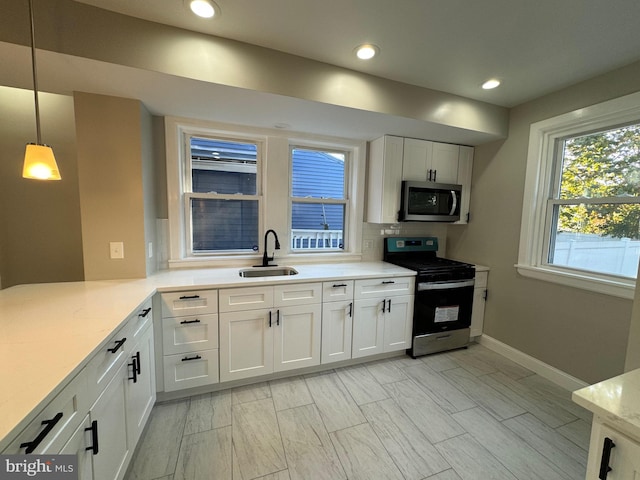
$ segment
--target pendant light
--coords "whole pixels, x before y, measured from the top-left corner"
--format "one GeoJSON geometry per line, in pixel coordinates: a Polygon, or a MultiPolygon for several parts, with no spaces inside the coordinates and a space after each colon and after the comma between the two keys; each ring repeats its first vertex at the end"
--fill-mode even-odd
{"type": "Polygon", "coordinates": [[[26,145],[22,177],[30,179],[47,180],[60,180],[61,178],[57,164],[51,147],[42,143],[41,138],[40,116],[39,109],[36,61],[34,23],[32,0],[29,0],[30,27],[31,35],[31,48],[33,79],[35,110],[36,123],[37,143],[30,143],[26,145]]]}

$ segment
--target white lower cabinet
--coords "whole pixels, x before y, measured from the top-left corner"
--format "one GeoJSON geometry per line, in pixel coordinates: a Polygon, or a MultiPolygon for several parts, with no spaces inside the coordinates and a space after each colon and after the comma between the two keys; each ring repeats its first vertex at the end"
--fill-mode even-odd
{"type": "Polygon", "coordinates": [[[352,358],[356,358],[410,348],[413,313],[414,295],[407,292],[413,292],[415,279],[411,277],[390,278],[359,280],[355,282],[355,294],[353,324],[352,351],[352,358]]]}
{"type": "Polygon", "coordinates": [[[327,302],[323,304],[322,317],[321,363],[323,364],[352,359],[352,353],[353,307],[354,309],[353,299],[339,302],[327,302]]]}
{"type": "Polygon", "coordinates": [[[485,306],[487,295],[488,272],[485,271],[481,272],[476,272],[475,277],[475,281],[473,297],[472,315],[470,329],[470,336],[475,337],[481,335],[483,330],[485,306]]]}
{"type": "Polygon", "coordinates": [[[640,476],[640,443],[633,439],[602,423],[598,417],[594,417],[591,436],[586,479],[593,480],[606,478],[608,480],[637,480],[640,476]]]}
{"type": "Polygon", "coordinates": [[[237,380],[270,373],[312,366],[320,364],[321,319],[321,298],[322,288],[320,283],[279,285],[273,287],[253,287],[245,289],[220,290],[220,381],[237,380]],[[253,304],[264,308],[250,309],[253,304]]]}
{"type": "Polygon", "coordinates": [[[93,435],[92,437],[93,426],[89,415],[86,415],[84,421],[76,430],[72,436],[59,453],[69,455],[77,455],[77,476],[78,480],[93,480],[93,466],[92,462],[93,442],[93,435]]]}
{"type": "Polygon", "coordinates": [[[93,456],[93,471],[95,480],[112,480],[121,479],[124,475],[130,452],[126,426],[127,410],[125,395],[125,383],[128,379],[127,371],[128,365],[123,363],[114,377],[102,393],[90,410],[90,418],[92,422],[96,422],[98,444],[97,451],[93,456]]]}

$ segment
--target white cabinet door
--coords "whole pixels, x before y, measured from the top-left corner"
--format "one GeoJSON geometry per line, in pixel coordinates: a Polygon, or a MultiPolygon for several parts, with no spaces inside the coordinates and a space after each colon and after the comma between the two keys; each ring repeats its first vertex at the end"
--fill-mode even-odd
{"type": "Polygon", "coordinates": [[[220,381],[227,381],[251,377],[266,374],[273,372],[273,329],[276,319],[273,311],[265,309],[224,313],[220,313],[220,381]]]}
{"type": "Polygon", "coordinates": [[[162,314],[163,317],[174,317],[178,316],[202,314],[217,313],[218,309],[218,290],[195,290],[197,291],[164,293],[161,294],[162,314]]]}
{"type": "Polygon", "coordinates": [[[284,371],[299,368],[320,365],[321,319],[322,307],[320,303],[311,305],[298,305],[281,308],[276,311],[276,324],[272,329],[274,336],[274,371],[284,371]]]}
{"type": "Polygon", "coordinates": [[[69,440],[59,453],[67,455],[77,455],[77,476],[78,480],[93,480],[93,475],[92,456],[93,448],[92,427],[89,415],[86,415],[84,421],[77,429],[69,440]]]}
{"type": "Polygon", "coordinates": [[[168,392],[213,384],[219,382],[219,355],[217,347],[216,349],[202,350],[192,352],[163,356],[163,371],[164,391],[168,392]]]}
{"type": "Polygon", "coordinates": [[[170,317],[162,319],[163,354],[168,355],[218,348],[218,314],[207,314],[205,315],[198,315],[178,317],[170,317]]]}
{"type": "Polygon", "coordinates": [[[124,467],[129,455],[129,446],[126,429],[126,420],[125,385],[127,364],[123,364],[90,410],[90,419],[97,422],[97,434],[99,442],[98,453],[93,456],[93,462],[94,478],[102,480],[120,480],[124,474],[124,467]]]}
{"type": "Polygon", "coordinates": [[[460,209],[460,220],[454,223],[459,224],[465,224],[469,222],[470,208],[470,198],[471,188],[472,170],[474,150],[473,147],[461,146],[460,149],[458,163],[458,175],[456,183],[462,185],[462,191],[460,209]]]}
{"type": "Polygon", "coordinates": [[[384,136],[371,142],[370,146],[368,168],[368,195],[366,221],[372,223],[393,223],[397,222],[400,203],[400,193],[402,174],[403,144],[403,137],[384,136]]]}
{"type": "Polygon", "coordinates": [[[458,165],[460,146],[456,145],[434,142],[433,144],[431,169],[433,170],[430,180],[439,183],[448,183],[453,184],[457,183],[458,175],[458,165]]]}
{"type": "Polygon", "coordinates": [[[347,301],[335,302],[328,302],[323,304],[322,315],[322,333],[321,356],[321,363],[323,364],[351,359],[352,345],[353,313],[354,304],[352,300],[347,301]]]}
{"type": "Polygon", "coordinates": [[[355,300],[354,305],[353,330],[352,345],[352,358],[357,358],[376,354],[384,352],[384,327],[386,303],[385,299],[379,298],[373,298],[364,300],[355,300]]]}
{"type": "Polygon", "coordinates": [[[640,444],[637,442],[601,423],[594,419],[586,476],[587,480],[597,480],[603,463],[610,468],[606,476],[607,480],[637,480],[640,476],[640,444]],[[607,438],[615,445],[609,450],[610,454],[608,464],[603,457],[603,452],[605,452],[605,442],[607,438]]]}
{"type": "Polygon", "coordinates": [[[153,330],[150,326],[145,331],[130,354],[130,359],[128,363],[128,380],[126,384],[127,428],[128,441],[130,445],[135,445],[140,437],[156,399],[155,376],[155,358],[154,351],[153,330]]]}
{"type": "Polygon", "coordinates": [[[390,297],[387,301],[384,324],[384,352],[388,352],[409,349],[411,345],[412,324],[414,300],[414,296],[410,295],[390,297]]]}
{"type": "Polygon", "coordinates": [[[432,168],[432,160],[433,142],[418,139],[404,138],[404,145],[402,175],[402,180],[413,181],[428,181],[428,170],[432,168]]]}

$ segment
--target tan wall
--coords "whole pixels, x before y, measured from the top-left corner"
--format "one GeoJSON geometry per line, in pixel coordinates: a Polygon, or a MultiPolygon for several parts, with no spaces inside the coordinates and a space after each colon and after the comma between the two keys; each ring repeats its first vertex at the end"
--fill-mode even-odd
{"type": "Polygon", "coordinates": [[[137,100],[75,92],[74,96],[80,193],[85,279],[91,280],[146,277],[146,251],[143,177],[142,104],[137,100]],[[124,259],[110,259],[109,242],[124,242],[124,259]]]}
{"type": "Polygon", "coordinates": [[[506,140],[476,147],[472,185],[472,222],[466,227],[449,227],[448,255],[488,265],[491,269],[489,277],[489,294],[486,310],[485,333],[509,345],[587,382],[594,382],[623,373],[632,306],[631,301],[522,277],[518,275],[514,266],[517,261],[529,131],[531,123],[552,117],[579,108],[637,91],[640,85],[640,62],[627,67],[511,109],[509,135],[506,140]]]}
{"type": "Polygon", "coordinates": [[[62,181],[48,182],[23,179],[21,175],[25,144],[36,141],[33,91],[0,87],[0,104],[2,108],[2,119],[0,123],[0,272],[3,288],[19,284],[83,280],[82,244],[80,224],[80,211],[76,161],[73,101],[72,97],[48,94],[39,94],[43,142],[52,146],[62,175],[62,181]]]}

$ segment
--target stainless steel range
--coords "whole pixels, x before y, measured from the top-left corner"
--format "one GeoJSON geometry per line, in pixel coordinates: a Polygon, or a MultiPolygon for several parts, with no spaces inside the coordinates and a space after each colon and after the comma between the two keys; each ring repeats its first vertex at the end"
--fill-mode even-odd
{"type": "Polygon", "coordinates": [[[475,272],[475,267],[469,264],[443,258],[437,256],[438,242],[437,237],[385,237],[384,261],[417,271],[415,295],[412,348],[406,352],[414,358],[423,355],[463,347],[469,344],[475,272]]]}

